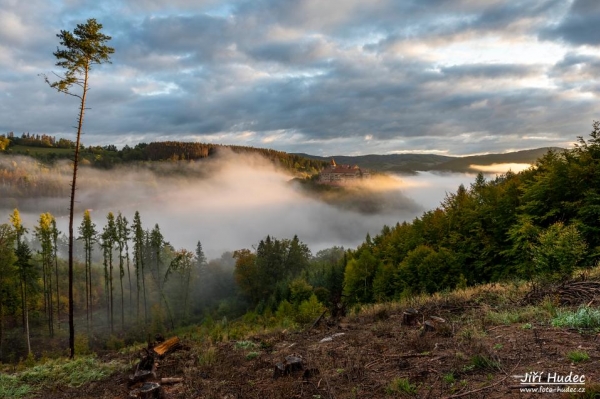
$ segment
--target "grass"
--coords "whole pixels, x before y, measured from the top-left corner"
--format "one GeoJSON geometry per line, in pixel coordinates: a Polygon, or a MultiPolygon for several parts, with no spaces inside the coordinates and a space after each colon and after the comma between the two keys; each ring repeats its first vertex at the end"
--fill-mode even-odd
{"type": "Polygon", "coordinates": [[[211,345],[198,356],[198,364],[201,366],[211,366],[215,363],[217,355],[216,349],[217,348],[211,345]]]}
{"type": "Polygon", "coordinates": [[[397,377],[392,380],[386,389],[386,393],[390,395],[399,393],[402,394],[406,394],[413,395],[417,393],[417,388],[415,384],[411,384],[409,380],[405,378],[401,378],[397,377]]]}
{"type": "Polygon", "coordinates": [[[557,327],[582,328],[583,329],[592,329],[600,327],[600,310],[591,308],[587,306],[581,306],[576,311],[566,310],[557,310],[556,317],[551,320],[552,326],[557,327]]]}
{"type": "Polygon", "coordinates": [[[590,358],[588,354],[584,351],[574,351],[567,353],[567,358],[573,362],[574,363],[578,363],[589,360],[590,358]]]}
{"type": "Polygon", "coordinates": [[[253,349],[257,348],[259,346],[257,344],[251,341],[239,341],[235,343],[235,348],[238,349],[242,349],[246,350],[253,349]]]}
{"type": "Polygon", "coordinates": [[[447,384],[453,384],[457,381],[456,380],[454,373],[451,372],[451,373],[444,374],[443,379],[443,381],[447,384]]]}
{"type": "Polygon", "coordinates": [[[502,367],[499,362],[488,357],[484,355],[479,354],[471,357],[471,365],[473,369],[484,370],[498,370],[502,367]]]}
{"type": "Polygon", "coordinates": [[[502,311],[491,311],[486,314],[486,320],[495,325],[508,325],[518,323],[523,323],[537,321],[545,321],[554,315],[544,306],[526,306],[526,307],[502,311]]]}
{"type": "Polygon", "coordinates": [[[94,356],[77,357],[75,360],[57,359],[53,359],[37,365],[15,374],[0,374],[0,397],[7,399],[29,397],[40,389],[57,389],[63,387],[72,387],[76,388],[82,386],[83,384],[104,379],[116,372],[124,369],[127,365],[114,361],[106,363],[100,361],[94,356]]]}

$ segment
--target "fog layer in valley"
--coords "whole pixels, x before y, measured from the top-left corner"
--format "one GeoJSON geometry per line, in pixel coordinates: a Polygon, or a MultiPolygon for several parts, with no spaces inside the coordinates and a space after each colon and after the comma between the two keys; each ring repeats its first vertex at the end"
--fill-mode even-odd
{"type": "MultiPolygon", "coordinates": [[[[390,225],[419,216],[425,210],[436,208],[448,192],[454,192],[461,183],[467,185],[474,180],[474,175],[421,173],[414,176],[405,176],[367,182],[364,188],[375,192],[383,205],[372,212],[364,213],[353,208],[341,207],[312,198],[290,182],[291,176],[278,170],[267,161],[258,157],[225,152],[213,159],[187,163],[155,163],[143,167],[129,165],[110,170],[80,168],[76,210],[76,227],[80,223],[83,210],[89,209],[98,230],[102,228],[108,212],[121,212],[131,221],[136,210],[140,212],[144,228],[151,229],[157,222],[165,238],[176,248],[194,249],[199,239],[207,255],[213,259],[225,251],[251,247],[268,234],[280,238],[291,238],[295,234],[314,251],[333,246],[354,247],[364,240],[366,233],[377,234],[385,224],[390,225]]],[[[3,221],[7,221],[13,205],[19,206],[26,226],[32,230],[41,212],[52,212],[57,218],[59,227],[63,232],[67,231],[68,188],[70,181],[70,166],[66,163],[47,169],[27,158],[18,158],[18,168],[25,171],[34,185],[50,183],[64,187],[51,198],[21,198],[3,203],[3,221]]],[[[0,168],[15,167],[15,159],[0,158],[0,168]]]]}

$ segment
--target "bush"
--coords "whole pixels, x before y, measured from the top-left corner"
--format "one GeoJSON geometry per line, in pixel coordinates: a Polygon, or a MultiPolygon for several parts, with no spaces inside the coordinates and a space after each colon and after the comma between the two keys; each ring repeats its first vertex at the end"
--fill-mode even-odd
{"type": "Polygon", "coordinates": [[[301,278],[297,278],[289,283],[290,297],[291,301],[296,305],[300,303],[309,299],[313,292],[313,288],[305,279],[301,278]]]}
{"type": "Polygon", "coordinates": [[[323,305],[317,299],[316,295],[312,294],[309,299],[304,301],[299,305],[298,309],[298,313],[296,316],[296,321],[299,323],[308,323],[314,320],[322,314],[325,309],[323,305]]]}
{"type": "Polygon", "coordinates": [[[578,362],[586,361],[590,359],[589,355],[585,352],[583,351],[572,351],[567,354],[567,358],[573,362],[574,363],[580,363],[578,362]]]}
{"type": "Polygon", "coordinates": [[[286,300],[283,300],[279,305],[277,311],[276,310],[276,315],[279,320],[283,320],[287,318],[289,319],[293,319],[295,315],[295,313],[293,305],[286,300]]]}
{"type": "Polygon", "coordinates": [[[124,340],[119,338],[114,335],[111,335],[109,339],[107,340],[106,344],[106,348],[109,350],[117,351],[124,348],[125,346],[124,340]]]}

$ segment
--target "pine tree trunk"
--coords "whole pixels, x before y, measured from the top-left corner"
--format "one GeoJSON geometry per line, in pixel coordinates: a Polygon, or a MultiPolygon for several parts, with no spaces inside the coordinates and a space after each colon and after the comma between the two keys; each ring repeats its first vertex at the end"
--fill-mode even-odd
{"type": "Polygon", "coordinates": [[[90,330],[90,304],[89,297],[90,299],[89,286],[89,263],[90,263],[88,255],[88,248],[89,244],[86,237],[85,249],[84,247],[85,253],[85,269],[86,287],[85,291],[86,295],[86,313],[87,331],[89,336],[90,330]]]}
{"type": "Polygon", "coordinates": [[[81,133],[85,109],[85,103],[88,85],[89,59],[88,61],[85,70],[78,123],[76,145],[74,157],[73,172],[73,177],[71,187],[71,191],[69,213],[69,221],[68,276],[68,291],[69,313],[69,338],[70,358],[73,359],[75,355],[75,340],[74,317],[73,266],[74,235],[73,231],[74,213],[75,196],[77,175],[81,137],[81,133]]]}
{"type": "Polygon", "coordinates": [[[126,253],[127,269],[129,285],[129,312],[131,312],[133,308],[132,305],[132,287],[130,269],[130,260],[128,250],[128,246],[126,246],[126,253]]]}
{"type": "Polygon", "coordinates": [[[146,292],[145,285],[145,279],[144,266],[142,261],[142,267],[141,271],[142,277],[143,297],[144,301],[144,309],[145,323],[148,323],[147,304],[146,292]]]}
{"type": "Polygon", "coordinates": [[[58,268],[57,248],[57,244],[55,240],[54,245],[54,251],[55,273],[56,289],[57,307],[57,322],[58,328],[60,331],[60,298],[59,289],[58,268]]]}
{"type": "Polygon", "coordinates": [[[31,354],[31,347],[30,338],[29,325],[28,312],[27,297],[27,293],[26,282],[23,282],[24,302],[23,306],[25,315],[25,330],[27,346],[28,350],[28,354],[31,354]]]}
{"type": "Polygon", "coordinates": [[[120,277],[121,297],[121,316],[122,328],[123,332],[125,330],[124,321],[124,298],[123,279],[123,273],[120,272],[120,277]]]}
{"type": "Polygon", "coordinates": [[[111,252],[109,256],[109,284],[110,306],[110,328],[112,334],[114,331],[114,301],[113,278],[113,274],[112,253],[112,249],[111,247],[111,252]]]}

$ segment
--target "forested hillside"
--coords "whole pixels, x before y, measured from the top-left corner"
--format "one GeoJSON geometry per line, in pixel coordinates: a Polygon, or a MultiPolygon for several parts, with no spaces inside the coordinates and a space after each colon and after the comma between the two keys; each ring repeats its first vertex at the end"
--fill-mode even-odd
{"type": "MultiPolygon", "coordinates": [[[[124,163],[152,161],[193,161],[216,156],[220,151],[229,150],[235,153],[257,154],[266,158],[278,166],[298,174],[309,175],[316,173],[328,163],[300,156],[270,149],[190,142],[165,141],[161,142],[141,143],[131,147],[127,145],[120,149],[113,145],[101,146],[82,146],[80,154],[83,160],[83,164],[101,168],[110,168],[124,163]]],[[[0,154],[27,155],[44,162],[52,162],[58,159],[69,159],[73,157],[74,142],[63,138],[57,139],[52,136],[23,133],[20,137],[11,132],[5,135],[0,135],[0,154]]]]}
{"type": "Polygon", "coordinates": [[[561,152],[551,151],[539,159],[533,167],[520,173],[508,173],[487,181],[481,173],[469,187],[460,186],[456,192],[449,195],[438,208],[429,211],[410,222],[384,227],[379,235],[367,238],[363,244],[350,253],[345,269],[344,292],[348,302],[373,302],[511,278],[542,278],[546,280],[556,280],[569,276],[576,267],[596,265],[600,251],[600,123],[595,121],[589,140],[580,137],[575,148],[561,152]]]}

